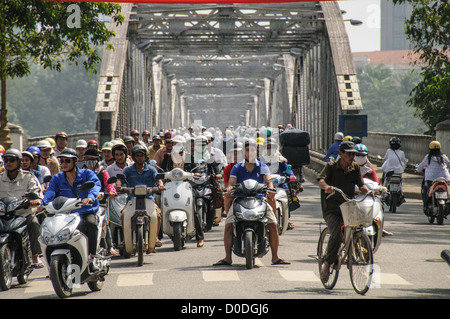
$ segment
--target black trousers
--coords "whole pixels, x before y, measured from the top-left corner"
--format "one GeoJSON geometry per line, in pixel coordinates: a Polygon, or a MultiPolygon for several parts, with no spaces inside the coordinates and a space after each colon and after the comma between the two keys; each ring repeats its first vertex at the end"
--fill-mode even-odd
{"type": "Polygon", "coordinates": [[[340,245],[343,239],[343,234],[342,230],[343,220],[342,215],[340,209],[337,210],[329,211],[322,213],[325,220],[329,230],[330,236],[328,243],[326,260],[330,265],[337,262],[337,258],[340,245]]]}
{"type": "Polygon", "coordinates": [[[76,228],[79,230],[88,237],[88,246],[89,254],[91,254],[95,255],[97,251],[97,240],[98,232],[96,215],[92,213],[89,214],[81,215],[80,214],[81,220],[81,221],[78,227],[76,228]]]}

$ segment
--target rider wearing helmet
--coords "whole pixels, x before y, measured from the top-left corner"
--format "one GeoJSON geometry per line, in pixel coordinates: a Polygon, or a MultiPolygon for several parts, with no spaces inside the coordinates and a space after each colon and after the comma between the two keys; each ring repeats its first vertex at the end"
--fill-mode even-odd
{"type": "Polygon", "coordinates": [[[99,163],[100,167],[102,167],[106,169],[109,165],[113,164],[114,160],[114,158],[112,154],[112,146],[115,144],[111,141],[110,141],[103,143],[101,150],[103,158],[103,160],[99,163]]]}
{"type": "Polygon", "coordinates": [[[118,142],[117,143],[113,145],[111,149],[112,155],[114,159],[114,163],[113,163],[106,168],[107,171],[110,177],[114,177],[118,174],[122,173],[124,169],[132,164],[131,160],[129,160],[127,155],[128,151],[128,150],[124,143],[118,142]]]}
{"type": "Polygon", "coordinates": [[[178,142],[174,141],[175,134],[171,131],[167,131],[164,135],[165,145],[156,152],[153,159],[156,161],[158,166],[160,167],[165,171],[169,171],[174,168],[179,168],[184,169],[184,161],[180,162],[176,162],[167,160],[165,162],[167,163],[166,167],[163,167],[163,161],[168,158],[165,156],[171,156],[172,151],[174,146],[178,142]]]}
{"type": "MultiPolygon", "coordinates": [[[[157,172],[155,168],[147,164],[148,157],[147,154],[147,149],[145,146],[138,144],[133,147],[131,154],[134,163],[130,166],[124,169],[123,173],[125,176],[125,180],[119,180],[117,189],[120,190],[122,183],[126,184],[129,187],[134,187],[137,185],[145,185],[148,187],[153,187],[157,186],[160,191],[164,190],[164,186],[161,179],[156,179],[157,172]]],[[[160,229],[161,221],[161,212],[159,208],[155,202],[155,205],[158,217],[158,225],[156,234],[158,234],[160,229]]],[[[145,196],[151,200],[155,201],[155,195],[156,194],[149,194],[145,196]]],[[[156,247],[160,247],[161,243],[157,237],[156,242],[156,247]]],[[[133,195],[129,195],[129,199],[133,198],[133,195]]]]}
{"type": "Polygon", "coordinates": [[[30,201],[30,208],[26,209],[19,209],[16,213],[25,217],[27,221],[27,228],[30,238],[31,251],[34,265],[37,268],[41,268],[45,265],[39,260],[39,256],[42,252],[38,240],[40,233],[40,227],[37,219],[34,213],[34,207],[39,206],[42,196],[42,192],[40,184],[37,178],[32,173],[21,169],[22,154],[18,149],[9,148],[3,156],[5,164],[5,171],[0,174],[0,198],[11,196],[18,198],[22,198],[27,192],[32,192],[38,195],[39,199],[33,200],[30,201]]]}
{"type": "Polygon", "coordinates": [[[60,172],[60,167],[58,161],[51,156],[53,150],[49,141],[45,140],[43,140],[38,142],[36,146],[40,149],[41,153],[39,164],[43,166],[46,166],[50,171],[52,176],[60,172]]]}
{"type": "Polygon", "coordinates": [[[339,132],[337,132],[334,136],[334,142],[327,151],[326,156],[325,154],[324,160],[328,161],[332,160],[336,160],[338,156],[339,148],[339,147],[342,142],[344,137],[343,133],[339,132]]]}
{"type": "Polygon", "coordinates": [[[43,179],[47,176],[49,175],[51,176],[50,170],[45,166],[39,164],[41,155],[41,151],[38,147],[34,146],[30,146],[25,150],[31,153],[33,155],[34,159],[31,164],[31,168],[37,171],[39,171],[42,178],[42,182],[40,179],[41,184],[43,183],[43,179]]]}
{"type": "Polygon", "coordinates": [[[147,148],[151,145],[151,143],[149,139],[150,137],[150,131],[148,130],[144,130],[141,135],[142,137],[142,141],[147,148]]]}
{"type": "Polygon", "coordinates": [[[77,168],[77,155],[76,151],[70,148],[65,148],[58,157],[60,161],[62,172],[57,174],[50,180],[49,185],[45,193],[43,201],[44,206],[58,196],[64,196],[68,198],[78,198],[82,199],[82,206],[71,213],[79,213],[82,220],[78,228],[88,237],[88,246],[90,262],[89,268],[91,272],[95,271],[97,267],[94,262],[94,258],[96,253],[97,243],[97,233],[98,235],[96,214],[99,209],[98,193],[101,191],[101,183],[96,174],[92,171],[88,169],[81,169],[77,168]],[[88,181],[93,181],[96,185],[88,191],[80,191],[81,186],[88,181]]]}
{"type": "Polygon", "coordinates": [[[389,172],[394,171],[394,174],[403,174],[405,168],[407,163],[407,160],[404,153],[400,148],[401,146],[401,142],[400,138],[396,137],[391,137],[389,141],[390,148],[388,148],[385,155],[383,159],[383,163],[381,167],[383,171],[383,177],[382,179],[384,183],[384,175],[389,172]]]}
{"type": "Polygon", "coordinates": [[[356,144],[355,147],[357,151],[355,155],[355,162],[359,165],[361,173],[362,178],[367,178],[377,183],[380,183],[378,179],[375,171],[371,166],[371,164],[368,159],[368,149],[365,145],[360,143],[361,144],[356,144]]]}
{"type": "Polygon", "coordinates": [[[63,132],[60,132],[56,134],[54,139],[56,144],[56,145],[54,148],[54,152],[56,157],[67,147],[68,141],[68,137],[67,133],[63,132]]]}
{"type": "Polygon", "coordinates": [[[34,174],[39,181],[42,186],[43,183],[43,178],[40,172],[34,169],[32,169],[31,165],[35,160],[34,156],[29,152],[27,151],[23,151],[22,153],[22,157],[21,166],[22,170],[27,171],[28,171],[34,174]]]}
{"type": "Polygon", "coordinates": [[[418,165],[417,170],[419,172],[425,170],[424,179],[422,186],[422,197],[425,211],[429,199],[428,195],[428,191],[434,180],[441,177],[445,179],[449,184],[450,180],[450,175],[448,170],[450,167],[450,162],[447,156],[441,152],[441,146],[440,142],[436,141],[432,141],[429,145],[429,154],[425,155],[421,163],[418,165]]]}

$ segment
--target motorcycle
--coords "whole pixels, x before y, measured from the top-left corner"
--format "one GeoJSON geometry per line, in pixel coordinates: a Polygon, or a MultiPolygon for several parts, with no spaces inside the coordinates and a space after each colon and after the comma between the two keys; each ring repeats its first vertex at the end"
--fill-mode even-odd
{"type": "Polygon", "coordinates": [[[385,200],[389,207],[389,213],[396,213],[397,208],[402,204],[403,195],[402,194],[402,179],[400,174],[394,174],[394,170],[386,173],[384,184],[388,191],[385,200]]]}
{"type": "Polygon", "coordinates": [[[232,249],[235,255],[246,258],[246,269],[252,269],[255,263],[255,257],[261,258],[269,251],[269,240],[266,226],[268,221],[266,217],[267,207],[268,204],[264,198],[259,195],[268,192],[275,192],[268,189],[265,184],[261,184],[254,180],[248,179],[241,183],[233,186],[232,194],[237,195],[244,195],[241,197],[235,197],[233,204],[234,215],[235,223],[234,221],[233,244],[232,249]]]}
{"type": "Polygon", "coordinates": [[[15,213],[18,209],[28,208],[30,200],[39,199],[36,193],[27,193],[22,200],[15,197],[5,197],[0,200],[0,286],[3,291],[7,290],[11,288],[13,277],[17,277],[19,284],[24,284],[28,282],[28,277],[33,270],[29,235],[27,229],[26,220],[25,216],[17,215],[15,213]]]}
{"type": "MultiPolygon", "coordinates": [[[[39,239],[45,259],[49,268],[50,279],[52,283],[55,293],[62,298],[66,298],[71,296],[74,287],[78,288],[80,284],[87,283],[91,291],[101,291],[105,278],[109,271],[110,263],[110,259],[107,255],[106,249],[100,245],[103,234],[102,230],[106,220],[105,211],[100,209],[96,215],[98,231],[96,260],[95,261],[98,270],[91,272],[89,268],[88,251],[88,237],[77,229],[81,221],[81,216],[77,213],[70,213],[74,210],[79,208],[82,204],[81,198],[68,198],[63,196],[59,196],[44,206],[47,216],[41,225],[41,235],[39,239]]],[[[88,181],[82,185],[80,191],[86,191],[95,186],[94,182],[88,181]]]]}
{"type": "Polygon", "coordinates": [[[447,181],[443,178],[438,178],[432,182],[432,184],[428,191],[428,195],[429,199],[427,209],[426,207],[425,213],[428,217],[429,223],[433,224],[436,218],[437,224],[442,225],[444,221],[444,218],[447,218],[448,212],[448,188],[447,181]]]}
{"type": "MultiPolygon", "coordinates": [[[[211,178],[216,178],[212,175],[208,177],[205,172],[200,172],[200,177],[196,178],[192,180],[192,187],[195,200],[195,208],[201,218],[203,230],[206,232],[212,229],[214,221],[215,215],[215,211],[212,205],[213,196],[209,180],[211,178]]],[[[206,166],[206,163],[201,163],[193,170],[200,168],[200,169],[206,166]]]]}
{"type": "Polygon", "coordinates": [[[124,249],[123,231],[122,226],[121,217],[121,213],[126,204],[127,198],[127,194],[117,194],[114,198],[108,197],[106,209],[108,210],[109,214],[110,223],[110,227],[113,245],[115,247],[119,249],[119,254],[125,257],[129,257],[126,253],[124,249]]]}
{"type": "Polygon", "coordinates": [[[175,251],[181,250],[186,242],[195,236],[194,215],[194,199],[192,187],[190,183],[194,178],[194,173],[185,172],[179,168],[175,168],[169,172],[158,174],[157,178],[168,180],[164,185],[165,189],[161,194],[162,226],[163,233],[167,234],[173,241],[175,251]]]}
{"type": "MultiPolygon", "coordinates": [[[[373,219],[372,220],[372,224],[368,226],[363,228],[363,232],[367,234],[372,243],[372,250],[374,254],[378,249],[380,247],[383,235],[384,217],[384,210],[383,201],[379,197],[375,196],[366,196],[363,194],[358,194],[355,199],[358,201],[358,206],[362,209],[372,212],[373,219]]],[[[365,178],[363,180],[365,185],[372,191],[381,191],[381,185],[369,179],[365,178]]]]}
{"type": "Polygon", "coordinates": [[[285,190],[281,187],[287,180],[286,176],[282,176],[277,174],[271,174],[271,180],[273,185],[276,190],[275,201],[276,199],[276,210],[277,210],[275,214],[277,219],[277,226],[279,235],[283,234],[287,231],[289,220],[289,215],[288,196],[285,190]]]}
{"type": "MultiPolygon", "coordinates": [[[[156,209],[153,200],[146,198],[146,195],[158,192],[158,187],[148,187],[145,185],[137,185],[134,187],[121,187],[118,193],[132,194],[135,197],[127,202],[124,213],[122,217],[122,225],[124,241],[124,256],[131,256],[137,253],[138,257],[138,266],[143,266],[143,261],[144,251],[148,253],[152,253],[155,247],[158,228],[158,221],[156,209]]],[[[126,180],[125,175],[119,174],[115,177],[111,177],[107,183],[115,183],[117,179],[126,180]]]]}

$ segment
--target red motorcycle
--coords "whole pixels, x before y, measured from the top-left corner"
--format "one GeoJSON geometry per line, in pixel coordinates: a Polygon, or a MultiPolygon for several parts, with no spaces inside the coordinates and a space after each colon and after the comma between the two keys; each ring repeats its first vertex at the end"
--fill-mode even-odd
{"type": "Polygon", "coordinates": [[[445,217],[446,219],[449,212],[448,211],[448,186],[447,181],[443,178],[439,178],[434,180],[431,186],[428,191],[428,196],[429,200],[428,202],[428,206],[425,212],[427,216],[430,224],[434,223],[435,219],[437,220],[437,224],[442,225],[445,217]]]}

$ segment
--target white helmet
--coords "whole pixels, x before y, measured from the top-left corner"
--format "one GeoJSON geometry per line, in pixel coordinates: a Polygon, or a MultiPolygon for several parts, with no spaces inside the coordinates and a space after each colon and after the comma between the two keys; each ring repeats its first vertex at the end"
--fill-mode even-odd
{"type": "Polygon", "coordinates": [[[45,149],[49,148],[51,149],[52,147],[49,141],[46,140],[42,140],[38,142],[36,146],[40,149],[45,149]]]}
{"type": "Polygon", "coordinates": [[[181,135],[176,135],[172,140],[172,142],[177,143],[183,143],[183,145],[186,141],[186,139],[181,135]]]}
{"type": "Polygon", "coordinates": [[[87,148],[87,146],[88,146],[86,141],[83,139],[81,139],[77,141],[76,144],[76,148],[87,148]]]}
{"type": "Polygon", "coordinates": [[[334,140],[337,141],[342,141],[344,137],[344,134],[341,132],[337,132],[334,136],[334,140]]]}

